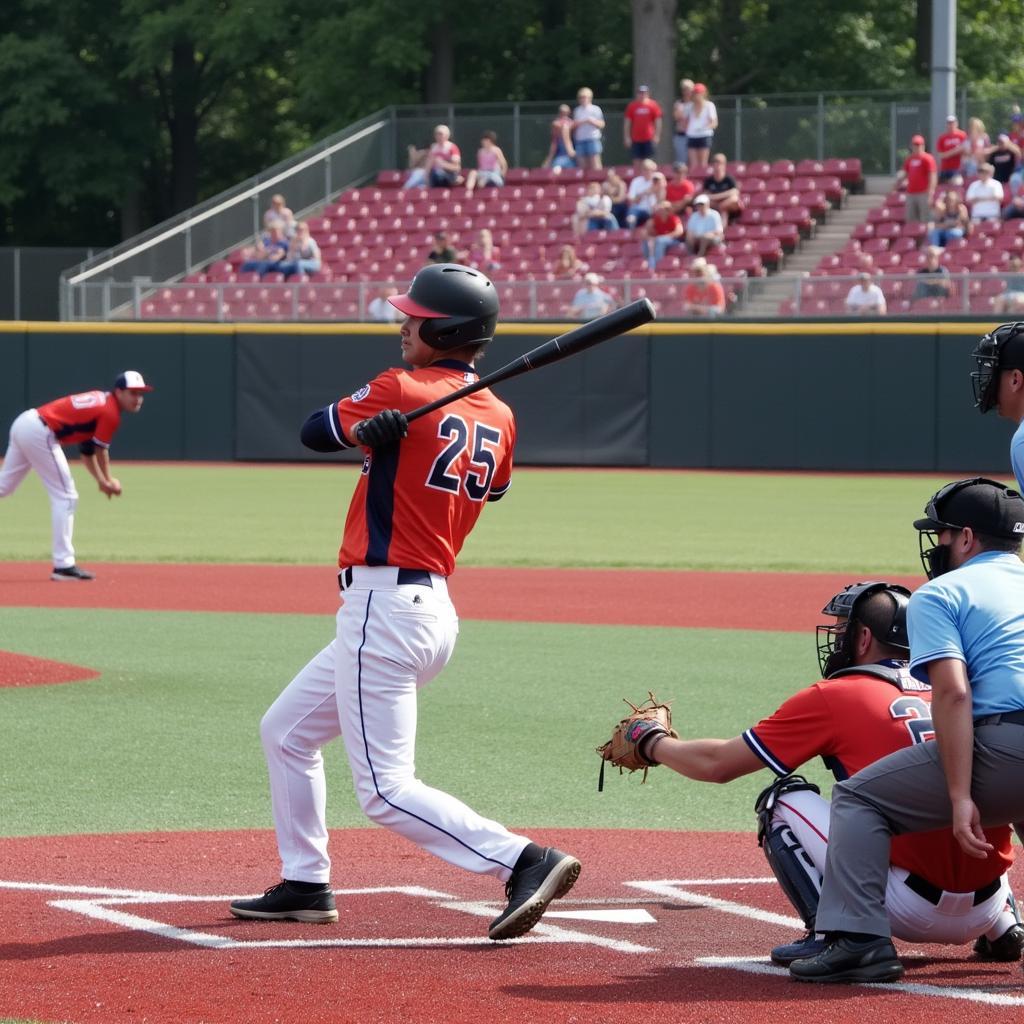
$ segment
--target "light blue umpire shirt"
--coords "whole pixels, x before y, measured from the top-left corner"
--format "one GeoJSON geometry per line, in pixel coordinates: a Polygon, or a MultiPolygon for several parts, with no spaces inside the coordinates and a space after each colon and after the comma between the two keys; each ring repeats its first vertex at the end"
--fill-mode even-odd
{"type": "Polygon", "coordinates": [[[1012,437],[1010,449],[1012,469],[1020,491],[1024,494],[1024,421],[1022,421],[1012,437]]]}
{"type": "Polygon", "coordinates": [[[1015,552],[984,551],[958,568],[927,582],[913,594],[908,605],[907,622],[911,648],[910,671],[915,678],[927,682],[926,664],[937,659],[953,658],[965,662],[971,688],[974,718],[1024,709],[1024,564],[1015,552]]]}

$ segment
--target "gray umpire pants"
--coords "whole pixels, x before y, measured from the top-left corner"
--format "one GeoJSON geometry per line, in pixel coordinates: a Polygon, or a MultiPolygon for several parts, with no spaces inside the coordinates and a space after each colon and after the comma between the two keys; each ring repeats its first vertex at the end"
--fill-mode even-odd
{"type": "MultiPolygon", "coordinates": [[[[892,933],[884,906],[891,835],[950,827],[951,807],[937,742],[928,742],[899,750],[862,770],[833,789],[826,869],[816,921],[818,931],[846,931],[888,936],[892,933]]],[[[1024,726],[1006,723],[975,728],[972,794],[985,827],[1024,822],[1024,726]]]]}

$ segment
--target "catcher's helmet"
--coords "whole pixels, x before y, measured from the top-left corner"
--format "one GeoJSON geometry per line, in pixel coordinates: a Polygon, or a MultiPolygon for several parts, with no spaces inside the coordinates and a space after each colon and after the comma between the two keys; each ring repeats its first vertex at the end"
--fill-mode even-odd
{"type": "Polygon", "coordinates": [[[999,372],[1006,369],[1024,369],[1024,322],[1005,323],[982,337],[973,353],[976,368],[971,374],[975,405],[984,414],[996,406],[999,383],[999,372]]]}
{"type": "Polygon", "coordinates": [[[904,587],[880,581],[868,581],[849,585],[831,599],[822,610],[822,614],[835,617],[836,623],[817,625],[816,635],[819,666],[823,677],[827,678],[830,674],[851,665],[853,656],[849,634],[849,625],[855,621],[865,625],[878,642],[910,652],[906,616],[911,591],[904,587]],[[872,596],[884,592],[892,598],[891,613],[886,615],[864,614],[863,603],[872,596]]]}
{"type": "Polygon", "coordinates": [[[390,297],[389,301],[404,314],[426,319],[420,330],[420,337],[427,345],[440,350],[454,349],[467,345],[487,343],[492,339],[498,318],[499,302],[495,287],[487,277],[475,269],[457,264],[436,264],[425,267],[417,273],[405,294],[390,297]]]}

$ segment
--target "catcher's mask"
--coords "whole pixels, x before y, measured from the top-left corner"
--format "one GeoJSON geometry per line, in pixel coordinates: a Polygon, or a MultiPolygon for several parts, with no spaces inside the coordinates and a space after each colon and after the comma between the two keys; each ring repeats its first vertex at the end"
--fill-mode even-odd
{"type": "Polygon", "coordinates": [[[854,653],[851,627],[857,623],[867,627],[877,641],[910,652],[906,621],[906,612],[911,592],[907,588],[880,581],[869,581],[849,585],[833,597],[822,610],[822,614],[835,617],[837,621],[831,624],[819,624],[816,629],[817,651],[820,670],[823,678],[828,678],[831,674],[852,664],[854,653]],[[862,617],[857,613],[863,611],[864,602],[871,596],[883,592],[891,596],[891,614],[881,619],[876,615],[862,617]]]}
{"type": "Polygon", "coordinates": [[[998,395],[1000,372],[1009,369],[1024,369],[1024,322],[1005,323],[982,337],[973,353],[976,368],[971,374],[975,405],[983,415],[996,407],[998,395]]]}

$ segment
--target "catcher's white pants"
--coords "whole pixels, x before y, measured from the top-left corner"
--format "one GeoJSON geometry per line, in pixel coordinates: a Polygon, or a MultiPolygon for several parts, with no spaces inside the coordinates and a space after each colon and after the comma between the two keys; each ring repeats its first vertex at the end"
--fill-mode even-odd
{"type": "Polygon", "coordinates": [[[454,865],[507,880],[528,840],[481,816],[455,798],[417,780],[414,765],[418,689],[436,676],[450,659],[458,632],[458,620],[443,576],[432,575],[432,585],[396,585],[397,569],[390,567],[353,567],[354,584],[346,590],[337,618],[337,638],[308,663],[278,697],[261,722],[261,737],[269,769],[272,806],[284,879],[312,882],[329,882],[330,864],[325,816],[326,790],[321,746],[342,735],[360,805],[371,820],[388,827],[454,865]]]}
{"type": "MultiPolygon", "coordinates": [[[[962,944],[984,934],[990,939],[998,938],[1017,922],[1007,906],[1010,890],[1005,873],[996,893],[977,905],[973,905],[973,893],[944,892],[936,906],[903,883],[909,872],[902,867],[890,866],[887,883],[885,904],[893,935],[906,941],[946,944],[962,944]]],[[[783,822],[789,826],[817,869],[819,892],[827,854],[830,808],[829,801],[810,791],[784,793],[775,804],[772,823],[783,822]]]]}
{"type": "Polygon", "coordinates": [[[51,507],[52,545],[53,567],[64,568],[75,565],[75,554],[72,542],[75,509],[78,501],[78,494],[63,450],[52,432],[41,419],[35,409],[29,409],[18,416],[11,427],[9,441],[0,475],[0,498],[8,496],[16,490],[30,469],[34,469],[41,479],[49,495],[51,507]]]}

